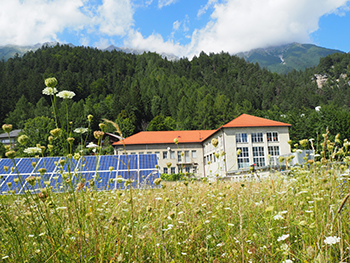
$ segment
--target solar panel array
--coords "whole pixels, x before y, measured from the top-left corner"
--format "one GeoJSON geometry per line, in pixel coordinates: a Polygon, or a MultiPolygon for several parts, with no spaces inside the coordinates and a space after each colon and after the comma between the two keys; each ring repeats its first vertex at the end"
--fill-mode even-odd
{"type": "Polygon", "coordinates": [[[80,186],[89,187],[98,190],[126,189],[126,187],[139,188],[137,189],[155,187],[153,181],[160,176],[156,166],[158,163],[156,154],[144,154],[138,155],[134,155],[82,156],[78,161],[73,158],[61,157],[26,158],[6,159],[0,159],[0,194],[7,194],[10,192],[20,194],[27,190],[37,192],[42,188],[51,187],[53,191],[58,192],[66,191],[73,187],[75,189],[81,182],[80,186]],[[39,172],[41,168],[47,169],[43,174],[39,172]],[[28,179],[32,179],[33,184],[30,184],[28,179]]]}

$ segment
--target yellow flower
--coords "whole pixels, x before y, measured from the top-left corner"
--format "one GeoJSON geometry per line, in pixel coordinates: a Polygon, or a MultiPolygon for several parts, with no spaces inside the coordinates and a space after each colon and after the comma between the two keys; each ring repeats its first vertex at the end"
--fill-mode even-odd
{"type": "Polygon", "coordinates": [[[59,137],[61,134],[61,129],[59,128],[57,128],[52,130],[51,129],[50,134],[56,137],[59,137]]]}
{"type": "Polygon", "coordinates": [[[20,135],[17,140],[21,145],[25,145],[27,142],[29,138],[27,137],[29,136],[24,135],[20,135]]]}
{"type": "Polygon", "coordinates": [[[93,117],[93,115],[89,114],[91,115],[87,115],[89,116],[87,117],[89,122],[91,122],[91,121],[93,117]]]}
{"type": "Polygon", "coordinates": [[[44,168],[39,168],[38,171],[41,175],[45,174],[47,170],[44,168]]]}
{"type": "Polygon", "coordinates": [[[2,128],[6,133],[10,133],[12,129],[12,124],[4,124],[3,126],[2,124],[2,128]]]}
{"type": "Polygon", "coordinates": [[[16,153],[14,153],[16,152],[12,150],[7,152],[6,151],[5,156],[11,159],[15,158],[16,153]]]}
{"type": "Polygon", "coordinates": [[[174,140],[175,145],[176,144],[178,144],[178,139],[176,137],[174,140]]]}
{"type": "Polygon", "coordinates": [[[218,144],[218,140],[215,138],[214,137],[211,141],[212,145],[216,148],[218,144]]]}
{"type": "Polygon", "coordinates": [[[51,87],[52,88],[56,87],[56,86],[58,82],[56,78],[54,77],[49,78],[45,79],[45,84],[47,87],[51,87]]]}
{"type": "Polygon", "coordinates": [[[72,144],[73,143],[75,139],[72,137],[68,137],[67,140],[69,144],[72,144]]]}
{"type": "Polygon", "coordinates": [[[95,138],[98,139],[102,139],[102,138],[104,134],[104,132],[100,131],[94,131],[94,133],[93,133],[95,138]]]}

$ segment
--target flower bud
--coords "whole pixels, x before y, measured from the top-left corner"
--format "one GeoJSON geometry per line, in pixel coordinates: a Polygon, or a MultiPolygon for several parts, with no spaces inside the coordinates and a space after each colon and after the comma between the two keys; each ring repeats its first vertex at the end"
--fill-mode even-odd
{"type": "Polygon", "coordinates": [[[3,126],[2,124],[2,128],[6,133],[10,133],[12,129],[12,124],[4,124],[3,126]]]}
{"type": "Polygon", "coordinates": [[[51,87],[52,88],[56,87],[56,86],[58,82],[56,78],[54,77],[50,78],[45,79],[45,84],[47,87],[51,87]]]}

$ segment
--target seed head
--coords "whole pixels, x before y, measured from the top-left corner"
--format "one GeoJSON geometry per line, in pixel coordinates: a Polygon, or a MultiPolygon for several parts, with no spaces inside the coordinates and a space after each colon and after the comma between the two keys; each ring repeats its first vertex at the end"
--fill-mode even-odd
{"type": "Polygon", "coordinates": [[[100,138],[101,140],[104,134],[104,132],[100,131],[94,131],[94,133],[93,133],[95,138],[99,140],[100,138]]]}
{"type": "Polygon", "coordinates": [[[61,129],[59,128],[57,128],[52,130],[51,129],[50,134],[53,135],[55,137],[59,137],[61,134],[61,129]]]}
{"type": "Polygon", "coordinates": [[[89,122],[91,122],[91,121],[93,117],[93,115],[89,114],[91,115],[87,115],[89,116],[87,117],[89,122]]]}
{"type": "Polygon", "coordinates": [[[174,140],[175,145],[176,144],[178,144],[178,139],[176,137],[174,140]]]}
{"type": "Polygon", "coordinates": [[[2,128],[6,133],[10,133],[12,129],[12,124],[4,124],[3,123],[2,128]]]}
{"type": "Polygon", "coordinates": [[[17,140],[21,145],[25,145],[27,143],[28,139],[29,139],[27,135],[20,135],[17,140]]]}
{"type": "Polygon", "coordinates": [[[211,141],[212,145],[216,148],[218,144],[218,140],[215,138],[214,137],[211,141]]]}
{"type": "Polygon", "coordinates": [[[11,150],[9,152],[8,150],[5,154],[5,156],[9,158],[10,159],[14,159],[16,154],[15,151],[11,150]]]}
{"type": "Polygon", "coordinates": [[[54,77],[50,78],[45,79],[45,84],[47,87],[51,87],[52,88],[56,87],[56,86],[58,82],[56,78],[54,77]]]}

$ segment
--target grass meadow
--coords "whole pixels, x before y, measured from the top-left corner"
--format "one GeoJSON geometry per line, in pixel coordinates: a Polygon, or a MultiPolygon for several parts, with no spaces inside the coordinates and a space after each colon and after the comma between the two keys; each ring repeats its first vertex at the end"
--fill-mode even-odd
{"type": "MultiPolygon", "coordinates": [[[[54,193],[49,182],[43,182],[44,187],[37,191],[28,191],[18,195],[13,190],[0,194],[0,262],[65,262],[215,262],[303,262],[350,262],[349,177],[349,141],[340,142],[337,135],[334,142],[329,142],[327,130],[319,152],[316,148],[315,161],[309,160],[302,166],[289,167],[284,173],[273,171],[261,181],[248,179],[235,182],[217,179],[211,182],[206,179],[166,182],[156,179],[154,183],[160,187],[152,189],[132,189],[130,184],[126,190],[95,191],[92,182],[87,183],[83,178],[73,186],[73,172],[63,173],[65,193],[54,193]]],[[[55,78],[45,79],[46,88],[42,92],[51,98],[56,128],[50,131],[47,148],[50,152],[56,144],[65,148],[66,156],[79,160],[83,152],[73,152],[73,132],[81,134],[81,145],[85,146],[90,129],[92,115],[88,116],[88,128],[71,129],[68,107],[65,120],[60,120],[57,114],[56,98],[71,99],[75,94],[69,91],[57,91],[55,78]]],[[[37,147],[28,147],[22,152],[36,159],[45,150],[45,146],[37,145],[37,147]]],[[[94,149],[98,157],[104,131],[95,131],[93,135],[98,142],[94,149]]],[[[9,189],[17,189],[25,184],[23,177],[18,173],[13,185],[7,185],[9,189]]],[[[16,147],[8,146],[6,154],[7,158],[14,159],[17,153],[16,147]]],[[[43,178],[31,176],[25,179],[33,188],[43,178]]],[[[25,146],[30,138],[22,134],[18,139],[19,145],[25,146]]],[[[307,148],[309,140],[301,140],[294,148],[307,148]]],[[[6,124],[2,127],[7,134],[11,131],[12,125],[6,124]]],[[[112,122],[118,134],[122,136],[119,126],[112,122]]],[[[41,168],[40,173],[45,178],[46,169],[41,168]]],[[[287,164],[289,159],[281,159],[287,164]]],[[[100,124],[101,130],[106,124],[100,124]]]]}
{"type": "Polygon", "coordinates": [[[344,173],[345,166],[330,162],[315,162],[306,166],[293,168],[288,175],[275,172],[261,182],[252,180],[238,182],[218,181],[212,183],[205,181],[161,182],[162,188],[148,190],[98,191],[81,186],[66,193],[53,193],[48,186],[38,194],[12,195],[0,195],[0,261],[5,262],[349,262],[349,235],[348,172],[344,173]]]}

